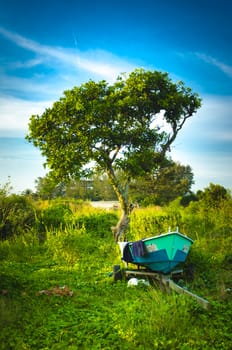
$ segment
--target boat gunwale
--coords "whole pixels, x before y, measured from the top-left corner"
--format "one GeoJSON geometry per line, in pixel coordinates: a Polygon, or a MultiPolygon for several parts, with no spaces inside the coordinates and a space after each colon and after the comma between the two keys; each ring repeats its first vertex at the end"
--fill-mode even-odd
{"type": "MultiPolygon", "coordinates": [[[[186,239],[193,243],[194,242],[193,239],[192,239],[189,237],[177,231],[171,231],[173,232],[164,233],[159,235],[146,238],[142,239],[143,242],[148,241],[152,239],[156,239],[164,237],[171,235],[177,235],[181,236],[181,237],[186,239]]],[[[130,243],[132,243],[131,241],[130,243]]]]}

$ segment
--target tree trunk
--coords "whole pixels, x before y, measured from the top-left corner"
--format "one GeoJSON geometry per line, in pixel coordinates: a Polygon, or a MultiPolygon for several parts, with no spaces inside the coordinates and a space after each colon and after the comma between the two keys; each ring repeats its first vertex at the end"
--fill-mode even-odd
{"type": "Polygon", "coordinates": [[[125,187],[123,190],[122,187],[119,183],[116,177],[112,168],[111,166],[107,171],[108,176],[110,182],[119,201],[122,213],[118,222],[116,226],[112,227],[111,228],[115,241],[117,242],[124,236],[125,238],[125,233],[130,221],[129,215],[131,211],[130,209],[130,205],[128,203],[128,195],[129,185],[130,179],[126,182],[125,187]]]}
{"type": "Polygon", "coordinates": [[[125,239],[125,233],[129,225],[130,219],[130,217],[129,216],[132,208],[131,207],[128,203],[127,193],[128,187],[128,185],[124,193],[122,194],[121,192],[118,196],[118,198],[120,203],[121,211],[121,215],[117,224],[115,227],[111,227],[112,232],[114,236],[116,242],[117,242],[124,237],[124,241],[125,239]]]}
{"type": "Polygon", "coordinates": [[[115,227],[111,227],[112,232],[114,236],[115,241],[117,242],[124,236],[125,239],[125,234],[126,230],[129,225],[130,220],[129,216],[124,209],[123,211],[122,209],[122,214],[116,226],[115,227]]]}

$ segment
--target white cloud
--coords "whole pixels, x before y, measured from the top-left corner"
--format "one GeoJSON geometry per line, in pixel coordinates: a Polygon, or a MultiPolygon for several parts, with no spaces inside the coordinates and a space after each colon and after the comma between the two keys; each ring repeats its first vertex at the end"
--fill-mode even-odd
{"type": "Polygon", "coordinates": [[[229,77],[232,77],[232,66],[228,65],[223,62],[222,62],[211,56],[207,55],[203,53],[195,53],[196,56],[203,61],[212,65],[213,65],[218,68],[229,77]]]}
{"type": "Polygon", "coordinates": [[[0,68],[0,78],[1,82],[0,91],[0,130],[1,134],[5,134],[12,129],[14,133],[26,131],[28,122],[28,116],[35,114],[41,114],[47,106],[56,100],[62,95],[63,91],[90,79],[106,79],[111,82],[122,72],[134,69],[131,64],[111,54],[101,50],[89,51],[84,53],[77,50],[73,50],[43,45],[34,41],[0,27],[0,35],[7,39],[16,45],[35,54],[37,57],[27,60],[22,58],[18,59],[14,62],[6,62],[7,69],[28,69],[23,77],[6,73],[3,67],[0,68]],[[45,70],[39,70],[40,73],[30,74],[29,69],[37,66],[42,64],[45,70]]]}
{"type": "Polygon", "coordinates": [[[1,96],[0,99],[0,136],[4,136],[11,135],[11,133],[18,134],[26,133],[28,124],[29,123],[29,119],[32,114],[39,114],[43,112],[46,108],[52,105],[52,101],[48,101],[38,102],[28,101],[12,97],[6,96],[5,97],[1,96]]]}
{"type": "Polygon", "coordinates": [[[209,138],[213,141],[214,140],[222,140],[220,141],[232,140],[232,120],[231,116],[232,104],[232,96],[222,97],[224,96],[214,96],[206,96],[203,100],[203,104],[202,108],[199,112],[199,118],[198,125],[199,123],[198,132],[204,137],[209,138]]]}
{"type": "Polygon", "coordinates": [[[26,50],[35,54],[35,58],[27,60],[23,60],[16,58],[15,62],[7,62],[5,66],[5,72],[3,65],[0,69],[0,78],[1,82],[0,91],[0,131],[2,135],[11,130],[15,133],[20,132],[25,132],[27,129],[28,119],[31,114],[41,114],[47,106],[56,100],[62,95],[63,91],[90,79],[107,79],[108,82],[115,81],[116,76],[125,71],[132,70],[135,68],[131,64],[107,52],[99,50],[84,52],[56,47],[46,46],[0,27],[0,34],[14,44],[26,50]],[[30,68],[42,65],[41,73],[31,73],[30,68]],[[21,69],[25,69],[23,77],[16,74],[21,69]],[[13,75],[7,72],[12,69],[16,70],[13,75]]]}
{"type": "Polygon", "coordinates": [[[170,155],[175,161],[179,161],[183,164],[190,165],[193,170],[196,185],[193,188],[194,190],[206,188],[210,182],[220,184],[227,188],[231,188],[232,158],[232,121],[231,117],[232,103],[232,97],[209,96],[205,96],[202,107],[197,114],[188,120],[179,134],[170,155]]]}
{"type": "Polygon", "coordinates": [[[192,189],[195,191],[208,187],[210,183],[219,184],[226,188],[231,189],[232,156],[224,153],[225,152],[208,152],[204,150],[201,152],[195,153],[194,150],[186,152],[184,149],[177,149],[172,152],[172,156],[173,160],[178,161],[185,165],[190,165],[193,171],[195,184],[192,189]]]}
{"type": "Polygon", "coordinates": [[[215,141],[219,141],[230,142],[232,143],[232,127],[231,130],[212,130],[210,133],[211,138],[215,141]]]}
{"type": "Polygon", "coordinates": [[[17,69],[20,68],[31,68],[37,66],[41,64],[43,64],[43,59],[41,58],[36,58],[34,59],[33,59],[25,61],[21,62],[23,61],[18,61],[11,65],[8,66],[11,68],[17,69]]]}
{"type": "Polygon", "coordinates": [[[211,141],[209,142],[220,141],[230,141],[232,137],[232,120],[231,116],[232,106],[232,96],[227,96],[207,95],[203,96],[202,107],[198,110],[197,114],[188,120],[181,131],[177,140],[178,144],[190,144],[191,140],[194,145],[194,142],[197,148],[199,141],[205,140],[203,142],[211,141]]]}
{"type": "Polygon", "coordinates": [[[10,94],[13,95],[30,95],[30,98],[27,99],[36,99],[34,98],[43,99],[45,95],[47,97],[52,97],[57,96],[62,93],[61,87],[63,83],[62,79],[57,77],[59,84],[55,84],[54,80],[49,77],[38,76],[34,76],[30,78],[25,78],[15,76],[7,75],[0,69],[1,85],[0,89],[2,92],[0,95],[4,97],[10,94]]]}
{"type": "Polygon", "coordinates": [[[52,59],[54,65],[54,60],[70,65],[75,68],[82,69],[91,73],[99,75],[110,80],[114,79],[122,72],[130,70],[134,68],[131,64],[122,60],[115,56],[110,55],[103,51],[95,51],[95,57],[91,59],[87,57],[91,56],[90,53],[82,53],[76,49],[75,51],[56,47],[46,46],[24,37],[16,33],[11,32],[1,27],[0,28],[0,34],[18,46],[36,54],[40,58],[39,62],[41,63],[41,60],[47,61],[48,59],[52,59]]]}

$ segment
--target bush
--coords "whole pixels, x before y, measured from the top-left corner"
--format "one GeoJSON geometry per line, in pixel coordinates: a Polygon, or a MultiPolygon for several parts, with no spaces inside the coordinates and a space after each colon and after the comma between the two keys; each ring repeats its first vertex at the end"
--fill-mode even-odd
{"type": "Polygon", "coordinates": [[[56,228],[64,228],[68,223],[72,222],[72,215],[73,217],[72,211],[69,206],[68,204],[53,204],[53,205],[45,209],[41,212],[40,224],[39,231],[44,231],[56,228]]]}
{"type": "Polygon", "coordinates": [[[177,211],[164,210],[159,207],[150,207],[143,209],[137,209],[132,212],[131,217],[129,233],[129,239],[131,240],[142,239],[147,237],[164,233],[169,231],[169,229],[174,230],[179,226],[180,226],[181,216],[180,212],[176,210],[177,211]]]}
{"type": "Polygon", "coordinates": [[[0,239],[6,239],[12,237],[12,236],[21,234],[33,227],[36,221],[35,209],[31,201],[27,197],[19,195],[13,194],[8,196],[3,193],[0,196],[0,239]]]}
{"type": "Polygon", "coordinates": [[[75,220],[75,224],[80,228],[84,227],[85,229],[93,235],[96,235],[102,237],[109,236],[111,226],[115,226],[117,222],[118,218],[117,214],[115,213],[107,212],[103,211],[101,212],[99,211],[94,213],[94,212],[87,215],[84,214],[80,216],[77,216],[75,220]]]}

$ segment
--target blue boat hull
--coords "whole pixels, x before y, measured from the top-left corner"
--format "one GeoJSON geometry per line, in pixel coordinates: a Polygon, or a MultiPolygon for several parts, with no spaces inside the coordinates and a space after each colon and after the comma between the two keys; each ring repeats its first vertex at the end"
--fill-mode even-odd
{"type": "Polygon", "coordinates": [[[189,250],[193,242],[192,239],[178,232],[169,232],[171,233],[164,234],[157,236],[151,237],[140,241],[134,242],[119,242],[122,254],[122,259],[127,262],[142,266],[152,271],[159,272],[166,274],[170,273],[175,267],[186,260],[189,250]],[[133,249],[136,243],[140,250],[133,249]],[[125,248],[127,251],[127,255],[123,254],[125,248]],[[141,250],[141,243],[144,246],[141,250]]]}

